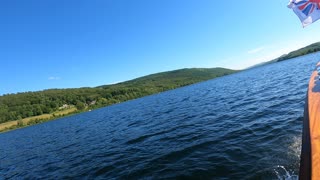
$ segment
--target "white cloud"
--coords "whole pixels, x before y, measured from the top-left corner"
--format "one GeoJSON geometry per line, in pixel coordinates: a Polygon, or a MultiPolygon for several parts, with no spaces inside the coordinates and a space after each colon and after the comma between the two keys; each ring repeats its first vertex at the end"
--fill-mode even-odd
{"type": "Polygon", "coordinates": [[[306,39],[304,40],[296,40],[279,42],[263,47],[256,48],[249,51],[245,54],[240,54],[239,53],[237,57],[230,58],[226,58],[225,61],[226,62],[224,67],[227,67],[233,69],[244,69],[260,63],[266,62],[272,60],[290,52],[304,47],[311,44],[315,42],[317,42],[317,40],[313,39],[306,39]],[[261,52],[259,53],[256,52],[261,52]]]}
{"type": "Polygon", "coordinates": [[[255,57],[251,57],[243,58],[243,60],[239,62],[234,64],[232,67],[232,68],[237,69],[244,69],[258,64],[261,63],[273,60],[279,57],[292,51],[293,50],[295,50],[295,48],[286,47],[288,48],[284,48],[274,49],[269,52],[267,52],[259,56],[255,57]]]}
{"type": "Polygon", "coordinates": [[[256,48],[248,51],[247,53],[250,54],[255,54],[264,50],[266,48],[262,47],[258,47],[260,48],[256,48]]]}
{"type": "Polygon", "coordinates": [[[47,79],[49,80],[60,80],[61,78],[60,77],[52,76],[47,79]]]}

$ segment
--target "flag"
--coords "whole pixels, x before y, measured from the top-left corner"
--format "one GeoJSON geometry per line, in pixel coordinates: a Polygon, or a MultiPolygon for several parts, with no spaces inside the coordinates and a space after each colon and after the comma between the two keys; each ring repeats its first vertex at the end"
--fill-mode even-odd
{"type": "Polygon", "coordinates": [[[288,3],[288,8],[291,8],[299,18],[301,20],[303,27],[305,27],[320,19],[320,0],[290,0],[289,5],[288,3]]]}

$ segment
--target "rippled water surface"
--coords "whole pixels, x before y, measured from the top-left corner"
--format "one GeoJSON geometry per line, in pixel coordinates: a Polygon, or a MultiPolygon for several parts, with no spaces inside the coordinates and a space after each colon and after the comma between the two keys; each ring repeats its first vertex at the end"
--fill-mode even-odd
{"type": "Polygon", "coordinates": [[[35,178],[50,179],[73,178],[119,178],[128,179],[145,178],[150,179],[167,178],[229,179],[266,179],[297,178],[300,152],[304,101],[310,76],[320,54],[314,54],[283,62],[265,66],[182,88],[81,114],[18,130],[0,134],[0,179],[13,178],[35,178]]]}

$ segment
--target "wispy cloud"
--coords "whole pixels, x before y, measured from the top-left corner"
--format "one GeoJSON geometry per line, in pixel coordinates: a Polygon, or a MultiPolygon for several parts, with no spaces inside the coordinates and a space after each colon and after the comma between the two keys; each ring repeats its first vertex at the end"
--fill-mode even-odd
{"type": "Polygon", "coordinates": [[[318,37],[315,40],[313,36],[312,38],[308,39],[287,40],[287,41],[282,40],[277,42],[275,42],[272,44],[266,44],[265,46],[253,49],[249,51],[245,52],[245,51],[232,57],[226,57],[221,60],[222,63],[219,66],[225,67],[233,69],[244,69],[257,64],[273,60],[283,55],[293,51],[299,49],[316,42],[320,41],[318,37]]]}
{"type": "Polygon", "coordinates": [[[60,77],[52,76],[47,79],[49,80],[60,80],[61,78],[60,77]]]}
{"type": "Polygon", "coordinates": [[[260,48],[256,48],[248,51],[247,53],[250,54],[255,54],[264,50],[266,48],[264,47],[258,47],[260,48]]]}
{"type": "Polygon", "coordinates": [[[111,82],[110,85],[117,84],[121,82],[124,82],[122,81],[113,81],[115,82],[111,82]]]}
{"type": "Polygon", "coordinates": [[[270,48],[270,52],[269,50],[258,56],[249,58],[245,58],[240,62],[233,67],[233,68],[238,69],[244,69],[257,64],[273,60],[281,56],[299,48],[301,48],[305,46],[305,45],[294,45],[283,48],[279,47],[270,48]]]}

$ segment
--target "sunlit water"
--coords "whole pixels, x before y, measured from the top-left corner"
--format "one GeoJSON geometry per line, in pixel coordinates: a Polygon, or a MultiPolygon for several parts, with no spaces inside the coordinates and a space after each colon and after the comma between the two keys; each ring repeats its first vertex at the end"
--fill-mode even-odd
{"type": "Polygon", "coordinates": [[[265,66],[182,88],[81,114],[34,126],[6,133],[0,134],[0,179],[14,178],[43,179],[79,178],[152,179],[176,179],[183,178],[218,179],[297,179],[299,164],[304,103],[309,78],[314,67],[319,58],[320,54],[313,54],[307,56],[283,62],[265,66]]]}

